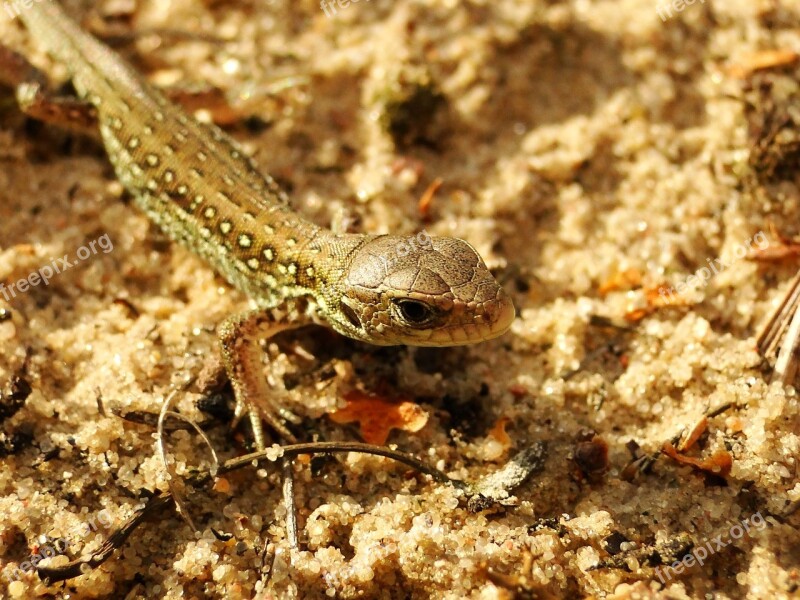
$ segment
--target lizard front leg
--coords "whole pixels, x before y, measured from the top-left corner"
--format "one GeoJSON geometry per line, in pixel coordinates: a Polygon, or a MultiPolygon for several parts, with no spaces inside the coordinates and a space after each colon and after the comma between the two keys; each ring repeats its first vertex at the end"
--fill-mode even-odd
{"type": "Polygon", "coordinates": [[[259,344],[260,339],[267,339],[283,331],[300,327],[313,323],[312,319],[303,312],[294,310],[283,313],[278,309],[270,310],[254,310],[235,315],[223,322],[218,333],[221,346],[223,363],[235,394],[236,402],[235,423],[245,412],[249,413],[257,449],[264,451],[265,447],[262,419],[275,429],[278,433],[290,442],[295,442],[296,438],[283,423],[291,414],[279,407],[275,401],[270,399],[271,394],[263,372],[262,357],[263,353],[259,344]]]}

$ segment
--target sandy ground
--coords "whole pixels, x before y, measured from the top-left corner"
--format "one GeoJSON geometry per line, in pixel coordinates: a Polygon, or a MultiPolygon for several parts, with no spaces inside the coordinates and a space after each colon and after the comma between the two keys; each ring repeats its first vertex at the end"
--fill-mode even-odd
{"type": "MultiPolygon", "coordinates": [[[[0,303],[0,597],[136,598],[767,598],[798,597],[800,558],[799,405],[794,390],[770,383],[771,367],[755,352],[755,336],[798,264],[758,264],[743,255],[778,243],[767,220],[788,236],[800,232],[797,171],[755,177],[748,163],[753,134],[737,68],[752,66],[752,54],[774,49],[800,51],[800,4],[786,0],[700,1],[676,10],[652,0],[546,2],[535,0],[361,0],[329,17],[311,0],[97,2],[116,46],[159,85],[210,83],[226,91],[235,114],[229,129],[258,163],[289,188],[296,207],[318,223],[341,230],[455,235],[473,242],[513,295],[520,314],[509,334],[495,341],[463,349],[380,349],[351,342],[319,329],[284,336],[267,344],[265,374],[287,405],[305,418],[304,431],[325,440],[360,440],[358,426],[336,424],[328,417],[354,389],[417,402],[429,418],[418,432],[393,431],[388,442],[459,479],[472,481],[500,469],[516,451],[547,441],[545,468],[515,490],[517,505],[472,512],[452,489],[384,459],[359,455],[295,463],[302,550],[287,552],[279,470],[273,465],[243,469],[188,498],[197,534],[169,508],[139,527],[116,555],[91,572],[49,587],[21,567],[64,537],[70,559],[95,550],[166,482],[151,426],[122,420],[116,413],[158,412],[170,391],[201,371],[216,354],[215,326],[247,302],[199,260],[158,233],[124,196],[99,148],[89,141],[27,121],[14,108],[10,93],[0,97],[0,281],[7,287],[65,255],[75,266],[0,303]],[[438,177],[443,181],[424,219],[417,201],[438,177]],[[659,285],[682,292],[675,306],[660,306],[659,285]],[[269,575],[261,571],[264,540],[276,551],[269,575]],[[671,440],[677,448],[671,458],[658,452],[671,440]]],[[[168,438],[179,471],[209,462],[208,448],[185,430],[168,438]]],[[[29,53],[54,76],[60,74],[4,10],[0,15],[1,40],[29,53]]],[[[222,460],[247,452],[248,431],[230,432],[224,424],[208,431],[222,460]]],[[[194,420],[215,422],[196,408],[204,394],[193,388],[176,395],[176,408],[194,420]]],[[[83,18],[92,3],[71,2],[70,9],[83,18]]]]}

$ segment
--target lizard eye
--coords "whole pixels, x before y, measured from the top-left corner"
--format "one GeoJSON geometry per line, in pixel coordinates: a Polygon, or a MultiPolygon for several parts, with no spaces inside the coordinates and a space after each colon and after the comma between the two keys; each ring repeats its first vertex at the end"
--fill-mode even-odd
{"type": "Polygon", "coordinates": [[[415,300],[396,300],[395,305],[399,314],[403,320],[412,325],[422,325],[429,321],[434,314],[432,308],[426,304],[415,300]]]}

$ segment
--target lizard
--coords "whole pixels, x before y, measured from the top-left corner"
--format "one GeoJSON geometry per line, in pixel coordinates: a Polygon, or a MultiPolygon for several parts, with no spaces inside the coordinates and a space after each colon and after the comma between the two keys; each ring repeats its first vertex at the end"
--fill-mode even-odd
{"type": "Polygon", "coordinates": [[[49,0],[24,6],[19,16],[38,44],[66,68],[79,98],[51,99],[45,78],[22,56],[6,48],[0,63],[3,81],[13,87],[22,110],[34,118],[59,124],[97,128],[117,178],[141,210],[170,237],[206,260],[221,276],[251,299],[253,308],[227,318],[218,328],[222,361],[235,395],[234,424],[247,414],[251,422],[256,447],[265,448],[264,421],[287,440],[296,440],[285,421],[293,416],[272,400],[263,370],[260,340],[294,328],[314,324],[326,326],[347,337],[377,345],[453,346],[483,342],[506,333],[515,317],[515,305],[470,243],[453,237],[412,236],[335,233],[302,217],[293,210],[286,195],[271,176],[261,173],[233,139],[213,124],[201,123],[173,104],[120,56],[73,21],[56,1],[49,0]]]}

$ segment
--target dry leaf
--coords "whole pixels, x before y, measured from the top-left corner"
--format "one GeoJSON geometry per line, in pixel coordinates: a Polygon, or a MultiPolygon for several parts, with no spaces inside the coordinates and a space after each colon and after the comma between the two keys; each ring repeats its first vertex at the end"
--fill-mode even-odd
{"type": "Polygon", "coordinates": [[[679,444],[679,448],[680,452],[684,452],[692,447],[706,430],[708,425],[708,419],[704,416],[696,425],[687,438],[679,444]]]}
{"type": "Polygon", "coordinates": [[[662,284],[645,290],[645,295],[648,305],[652,307],[657,308],[668,306],[688,306],[689,302],[682,296],[675,291],[673,287],[666,284],[662,284]]]}
{"type": "Polygon", "coordinates": [[[495,440],[503,447],[504,451],[511,447],[511,439],[506,430],[506,426],[510,421],[510,419],[506,417],[500,417],[488,433],[488,436],[495,440]]]}
{"type": "Polygon", "coordinates": [[[624,271],[615,273],[605,282],[598,288],[598,293],[601,297],[605,297],[609,293],[614,291],[635,289],[641,285],[642,275],[638,269],[631,268],[624,271]]]}
{"type": "Polygon", "coordinates": [[[599,482],[608,470],[609,466],[608,458],[609,448],[608,443],[599,436],[595,435],[587,440],[582,440],[577,443],[573,452],[573,461],[580,471],[580,475],[591,482],[599,482]]]}
{"type": "Polygon", "coordinates": [[[751,249],[746,257],[748,260],[758,262],[780,262],[795,259],[800,253],[800,242],[796,239],[783,235],[777,228],[774,223],[770,221],[769,226],[772,237],[776,238],[777,242],[768,244],[765,248],[761,248],[751,249]]]}
{"type": "Polygon", "coordinates": [[[514,397],[518,399],[526,396],[529,394],[529,390],[523,385],[519,384],[513,384],[507,389],[514,397]]]}
{"type": "Polygon", "coordinates": [[[357,390],[353,390],[345,395],[347,406],[329,414],[330,418],[336,423],[343,424],[353,422],[359,422],[361,436],[366,443],[381,445],[385,443],[392,429],[398,429],[409,432],[416,432],[422,429],[428,421],[429,414],[413,402],[406,400],[398,402],[392,402],[382,398],[364,393],[357,390]]]}
{"type": "Polygon", "coordinates": [[[790,66],[797,62],[800,58],[800,54],[791,50],[779,49],[771,49],[757,52],[747,57],[740,64],[732,65],[728,68],[729,75],[738,79],[743,79],[755,72],[778,67],[790,66]]]}
{"type": "Polygon", "coordinates": [[[215,480],[213,487],[214,491],[225,494],[230,494],[231,490],[231,485],[229,480],[223,477],[220,477],[215,480]]]}
{"type": "Polygon", "coordinates": [[[662,446],[662,452],[680,464],[684,464],[689,465],[698,470],[718,476],[725,477],[730,473],[732,466],[732,458],[729,452],[722,450],[718,451],[708,459],[701,459],[688,457],[679,453],[671,443],[667,442],[662,446]]]}
{"type": "Polygon", "coordinates": [[[418,202],[418,211],[423,218],[429,218],[431,206],[436,193],[443,183],[443,178],[436,178],[425,191],[418,202]]]}
{"type": "Polygon", "coordinates": [[[632,323],[636,323],[640,321],[654,312],[654,308],[643,308],[630,311],[624,315],[625,321],[632,323]]]}
{"type": "Polygon", "coordinates": [[[657,286],[644,289],[645,298],[647,305],[646,307],[632,310],[624,315],[625,320],[632,323],[638,322],[657,311],[660,308],[673,306],[678,307],[690,306],[690,302],[685,298],[676,292],[675,289],[667,284],[661,284],[657,286]]]}

